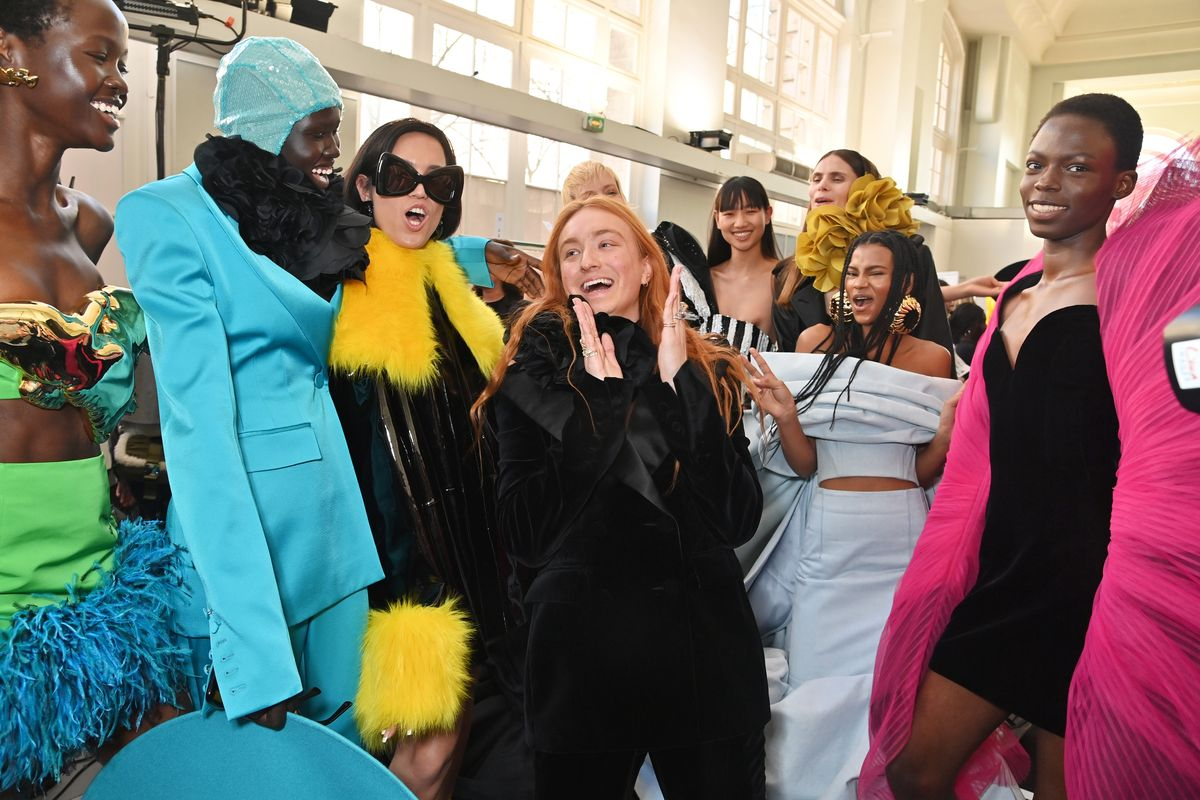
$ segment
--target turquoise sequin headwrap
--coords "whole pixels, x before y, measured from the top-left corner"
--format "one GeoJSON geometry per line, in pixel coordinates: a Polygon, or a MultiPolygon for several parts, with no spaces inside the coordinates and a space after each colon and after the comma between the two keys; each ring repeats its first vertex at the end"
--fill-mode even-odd
{"type": "Polygon", "coordinates": [[[272,37],[251,37],[242,41],[221,59],[217,73],[217,86],[214,94],[215,126],[226,136],[238,136],[273,154],[278,155],[294,124],[310,114],[332,107],[343,108],[339,87],[313,54],[300,44],[289,39],[272,37]]]}

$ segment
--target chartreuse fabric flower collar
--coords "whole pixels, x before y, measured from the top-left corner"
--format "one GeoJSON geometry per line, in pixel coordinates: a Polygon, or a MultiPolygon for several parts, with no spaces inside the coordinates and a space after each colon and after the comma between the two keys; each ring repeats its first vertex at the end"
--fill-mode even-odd
{"type": "Polygon", "coordinates": [[[337,372],[382,377],[404,390],[419,390],[429,387],[437,378],[441,353],[430,312],[429,289],[435,291],[450,321],[470,349],[482,374],[489,376],[503,349],[503,326],[496,314],[475,295],[449,244],[432,240],[420,249],[401,248],[379,229],[374,229],[366,249],[371,260],[363,281],[349,280],[344,283],[342,304],[335,327],[330,359],[331,367],[337,372]]]}
{"type": "Polygon", "coordinates": [[[806,218],[805,229],[797,238],[795,261],[802,274],[814,278],[814,287],[822,293],[839,287],[848,245],[860,234],[871,231],[896,230],[910,236],[916,232],[918,227],[911,217],[912,199],[903,194],[891,178],[880,178],[867,174],[853,181],[845,208],[827,204],[810,209],[806,218]]]}

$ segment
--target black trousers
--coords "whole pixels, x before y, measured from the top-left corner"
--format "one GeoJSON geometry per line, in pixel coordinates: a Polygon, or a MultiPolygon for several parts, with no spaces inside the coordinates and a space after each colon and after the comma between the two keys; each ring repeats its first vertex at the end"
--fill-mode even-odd
{"type": "Polygon", "coordinates": [[[644,752],[634,751],[570,754],[535,752],[535,800],[632,800],[636,778],[645,758],[650,757],[666,800],[763,800],[765,796],[765,743],[763,731],[752,734],[689,747],[644,752]]]}

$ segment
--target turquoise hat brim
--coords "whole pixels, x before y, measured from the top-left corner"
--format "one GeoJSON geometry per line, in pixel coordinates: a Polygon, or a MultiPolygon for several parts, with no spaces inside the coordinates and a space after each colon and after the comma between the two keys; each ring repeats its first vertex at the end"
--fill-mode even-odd
{"type": "Polygon", "coordinates": [[[177,717],[144,733],[124,748],[97,774],[84,796],[84,800],[117,800],[167,798],[174,800],[212,800],[220,797],[262,800],[328,800],[334,798],[416,800],[415,796],[378,761],[342,736],[306,718],[290,713],[283,729],[277,732],[252,723],[229,722],[223,714],[193,712],[177,717]]]}

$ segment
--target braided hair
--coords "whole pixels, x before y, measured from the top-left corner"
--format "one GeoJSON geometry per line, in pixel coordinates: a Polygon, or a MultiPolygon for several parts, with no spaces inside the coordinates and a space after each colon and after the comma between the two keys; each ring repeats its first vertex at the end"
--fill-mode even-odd
{"type": "MultiPolygon", "coordinates": [[[[848,357],[860,359],[853,371],[843,393],[847,393],[862,361],[873,360],[890,365],[900,344],[899,338],[892,336],[889,328],[902,300],[914,285],[919,265],[918,251],[912,241],[901,232],[890,230],[865,232],[855,238],[848,248],[846,258],[847,266],[857,248],[866,245],[880,245],[889,250],[892,256],[893,268],[890,288],[881,312],[865,333],[860,325],[853,321],[844,321],[839,313],[832,323],[831,333],[817,347],[828,345],[823,359],[812,377],[796,396],[797,403],[804,403],[800,410],[805,411],[812,407],[818,395],[848,357]]],[[[848,269],[843,269],[839,289],[844,296],[848,269]]]]}

